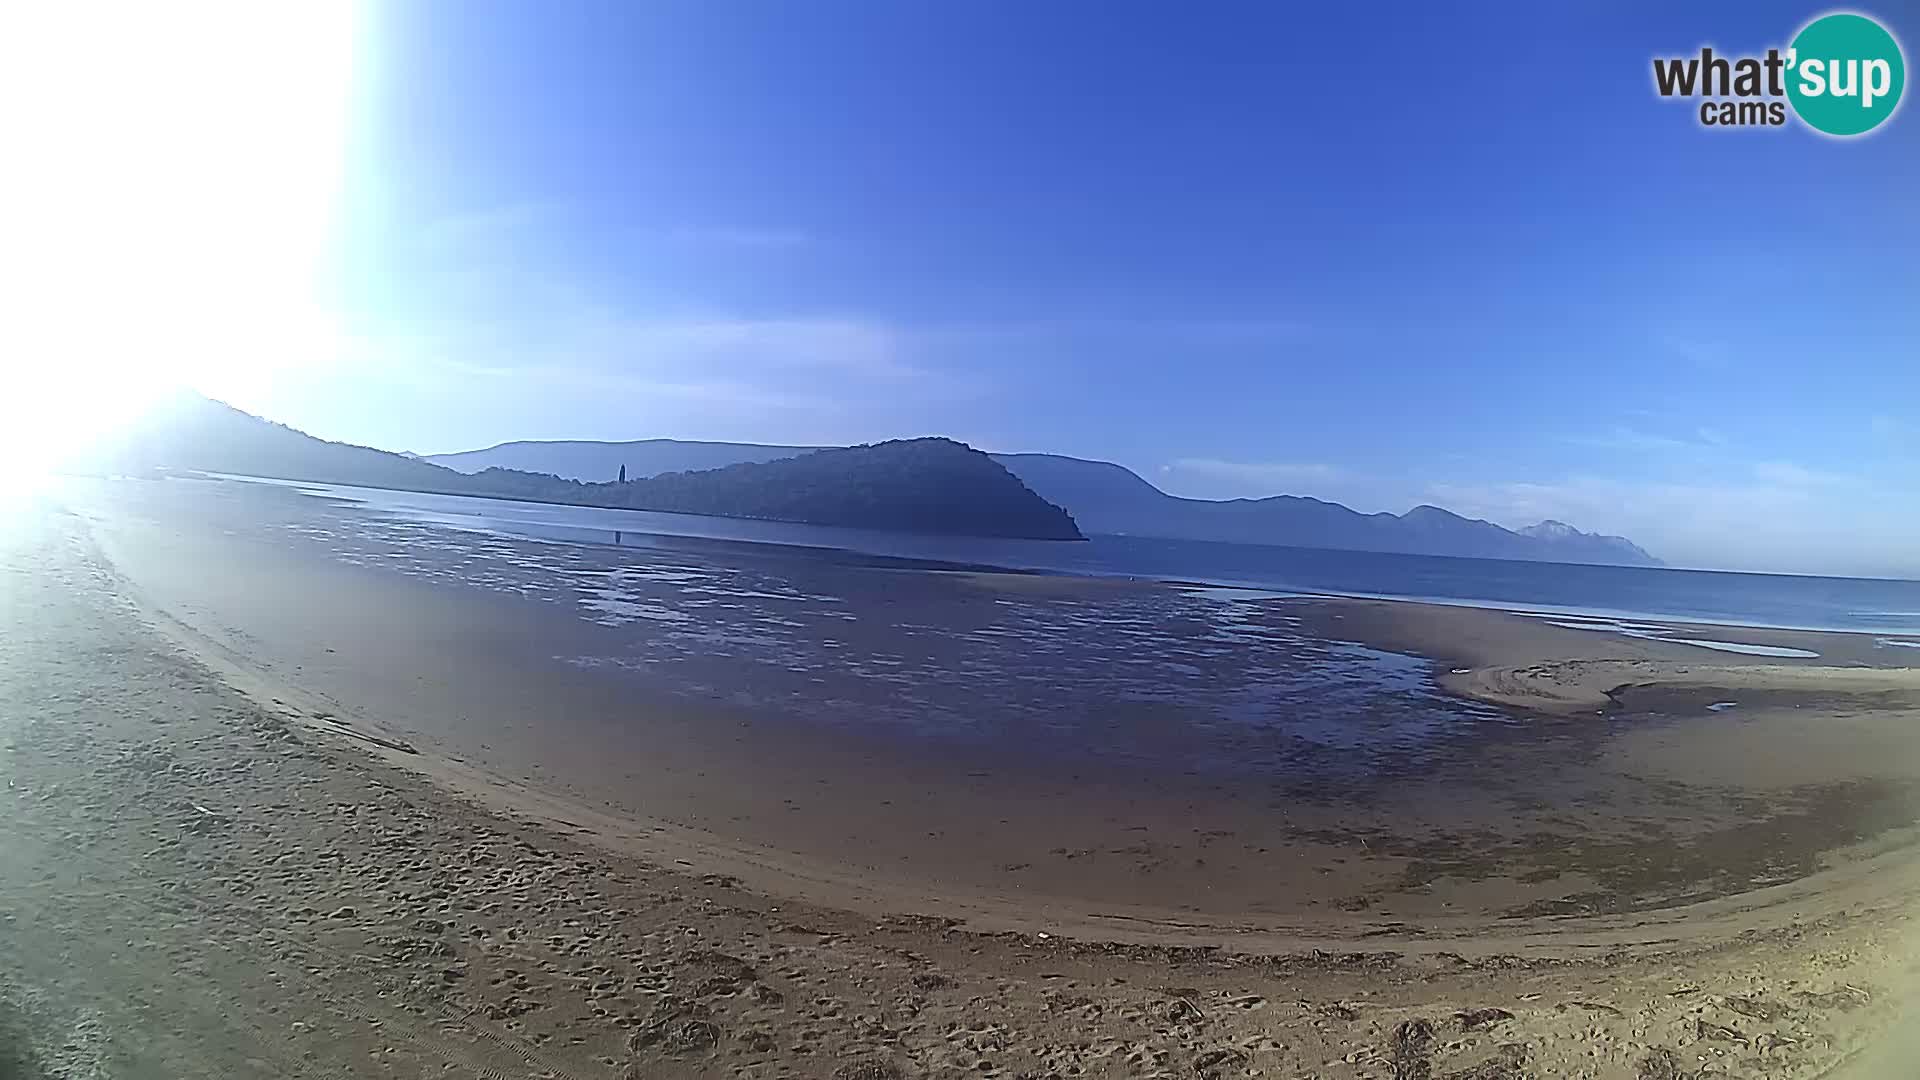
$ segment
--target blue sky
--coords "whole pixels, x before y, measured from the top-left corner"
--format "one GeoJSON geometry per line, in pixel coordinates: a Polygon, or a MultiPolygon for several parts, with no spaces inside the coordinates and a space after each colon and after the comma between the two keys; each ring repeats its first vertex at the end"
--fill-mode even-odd
{"type": "MultiPolygon", "coordinates": [[[[994,450],[1041,450],[1120,461],[1175,493],[1214,497],[1302,493],[1395,512],[1427,500],[1514,526],[1549,516],[1631,536],[1675,563],[1920,576],[1920,121],[1910,105],[1873,136],[1839,143],[1802,128],[1704,131],[1689,104],[1654,97],[1650,57],[1782,45],[1819,7],[1765,4],[1320,6],[1074,2],[509,4],[479,0],[373,7],[362,29],[349,169],[324,300],[342,335],[337,355],[288,367],[228,397],[320,435],[419,451],[465,449],[514,438],[699,438],[835,443],[939,432],[994,450]]],[[[1868,8],[1885,19],[1912,53],[1920,22],[1868,8]]]]}

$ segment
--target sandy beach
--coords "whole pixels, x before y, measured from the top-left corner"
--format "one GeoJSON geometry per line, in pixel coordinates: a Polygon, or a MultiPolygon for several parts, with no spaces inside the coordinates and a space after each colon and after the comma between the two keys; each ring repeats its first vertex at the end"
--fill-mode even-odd
{"type": "MultiPolygon", "coordinates": [[[[1292,753],[1314,785],[1257,782],[1226,768],[1014,755],[884,733],[770,722],[759,709],[691,701],[559,658],[588,654],[598,633],[551,605],[301,555],[238,521],[170,516],[152,493],[95,489],[9,512],[5,531],[4,740],[9,771],[0,1033],[44,1075],[1689,1077],[1695,1075],[1822,1076],[1852,1060],[1899,1012],[1911,975],[1920,674],[1858,636],[1707,627],[1687,634],[1820,654],[1804,662],[1570,629],[1503,612],[1367,601],[1273,601],[1235,607],[1233,619],[1418,659],[1468,711],[1441,735],[1419,732],[1411,770],[1344,749],[1273,747],[1236,730],[1213,735],[1232,753],[1292,753]]],[[[889,589],[903,612],[938,612],[1161,588],[989,575],[911,575],[889,589]]],[[[1174,733],[1172,709],[1143,705],[1112,723],[1114,742],[1150,751],[1174,733]]]]}

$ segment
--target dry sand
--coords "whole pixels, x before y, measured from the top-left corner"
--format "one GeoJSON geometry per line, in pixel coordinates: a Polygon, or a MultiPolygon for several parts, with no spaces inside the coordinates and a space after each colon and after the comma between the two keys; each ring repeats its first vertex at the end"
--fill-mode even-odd
{"type": "MultiPolygon", "coordinates": [[[[519,783],[325,709],[216,653],[181,648],[178,626],[152,619],[76,517],[14,507],[0,529],[0,745],[9,783],[0,855],[0,1061],[25,1076],[1015,1076],[1552,1077],[1819,1076],[1850,1059],[1899,1016],[1919,957],[1909,927],[1916,872],[1892,823],[1849,846],[1821,837],[1722,835],[1721,841],[1792,853],[1790,871],[1771,887],[1720,890],[1692,905],[1401,925],[1303,917],[1093,918],[1082,908],[987,892],[962,897],[820,879],[821,862],[703,846],[710,829],[639,830],[620,808],[583,806],[552,785],[519,783]],[[698,870],[731,862],[749,867],[755,881],[698,870]]],[[[1625,672],[1671,709],[1720,692],[1786,695],[1741,721],[1805,750],[1780,711],[1811,707],[1858,720],[1882,775],[1902,779],[1905,674],[1817,673],[1804,664],[1686,664],[1648,644],[1577,635],[1582,648],[1629,668],[1486,677],[1486,685],[1590,705],[1589,689],[1625,672]]],[[[1566,640],[1506,625],[1490,613],[1388,616],[1393,605],[1325,605],[1351,636],[1435,656],[1516,670],[1569,658],[1495,652],[1496,637],[1564,651],[1566,640]],[[1406,629],[1427,617],[1445,623],[1444,635],[1406,629]]],[[[1858,754],[1764,778],[1774,800],[1857,772],[1858,754]]],[[[1622,769],[1678,759],[1644,744],[1608,742],[1622,769]]],[[[1615,854],[1642,860],[1659,846],[1641,844],[1615,854]]],[[[1598,706],[1637,709],[1633,692],[1598,706]]]]}
{"type": "MultiPolygon", "coordinates": [[[[928,912],[982,929],[1063,932],[1141,943],[1297,950],[1350,940],[1411,939],[1410,948],[1472,952],[1540,918],[1590,918],[1589,930],[1631,942],[1683,905],[1736,911],[1826,889],[1812,878],[1904,842],[1920,780],[1903,773],[1816,772],[1789,786],[1691,782],[1690,769],[1735,767],[1750,756],[1695,739],[1688,754],[1622,756],[1622,732],[1674,733],[1672,721],[1484,709],[1431,740],[1377,744],[1397,730],[1384,705],[1414,700],[1415,723],[1462,708],[1420,684],[1419,664],[1400,665],[1408,684],[1332,722],[1340,686],[1309,676],[1343,668],[1329,640],[1363,641],[1457,666],[1504,667],[1587,656],[1653,663],[1703,650],[1574,631],[1500,613],[1423,605],[1320,601],[1226,603],[1149,585],[991,574],[910,574],[774,560],[773,574],[720,589],[724,602],[752,606],[766,587],[825,598],[807,606],[857,617],[826,622],[784,655],[718,661],[695,673],[654,660],[668,630],[594,626],[572,599],[539,591],[557,572],[662,569],[677,583],[654,599],[660,611],[719,630],[703,601],[751,552],[716,567],[638,550],[601,558],[566,546],[467,538],[440,528],[396,533],[318,500],[239,484],[108,484],[75,501],[129,594],[167,635],[253,696],[381,749],[452,788],[654,863],[728,875],[762,891],[874,914],[928,912]],[[897,651],[895,628],[933,625],[995,635],[1039,621],[1045,632],[971,653],[951,635],[934,644],[914,684],[859,677],[735,706],[756,677],[841,643],[840,665],[897,651]],[[957,669],[1006,691],[938,723],[999,727],[986,743],[915,737],[903,727],[953,694],[957,669]],[[1171,694],[1153,703],[1086,680],[1034,711],[1047,683],[1143,664],[1171,694]],[[1050,758],[1032,752],[1035,732],[1065,723],[1076,745],[1127,746],[1130,754],[1050,758]],[[1173,764],[1197,746],[1269,763],[1235,775],[1173,764]],[[1228,711],[1263,688],[1262,712],[1296,711],[1288,724],[1235,724],[1228,711]],[[639,673],[568,663],[580,656],[649,657],[639,673]],[[1291,735],[1318,725],[1357,754],[1291,735]],[[1119,642],[1097,628],[1132,623],[1151,631],[1119,642]],[[716,685],[692,696],[671,692],[689,677],[716,685]],[[816,699],[833,701],[830,718],[803,718],[816,699]],[[1276,664],[1285,672],[1278,685],[1248,679],[1276,664]],[[1233,686],[1238,697],[1208,698],[1212,678],[1233,686]],[[1219,640],[1221,625],[1256,633],[1219,640]]],[[[1892,710],[1870,719],[1894,743],[1906,733],[1892,710]]]]}

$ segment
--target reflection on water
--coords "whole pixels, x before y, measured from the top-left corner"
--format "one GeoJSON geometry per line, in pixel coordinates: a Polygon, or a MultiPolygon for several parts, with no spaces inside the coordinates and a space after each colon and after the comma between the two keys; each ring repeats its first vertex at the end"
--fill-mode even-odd
{"type": "Polygon", "coordinates": [[[1807,659],[1816,658],[1821,654],[1815,651],[1795,648],[1703,639],[1689,639],[1675,638],[1670,641],[1718,651],[1758,656],[1807,659]]]}
{"type": "MultiPolygon", "coordinates": [[[[1716,651],[1769,657],[1805,659],[1818,658],[1819,652],[1798,648],[1753,644],[1710,639],[1672,637],[1674,628],[1662,625],[1593,619],[1572,620],[1553,618],[1541,613],[1520,612],[1516,614],[1545,619],[1548,625],[1570,629],[1600,632],[1685,645],[1716,651]]],[[[1885,638],[1876,643],[1885,645],[1885,638]]]]}
{"type": "Polygon", "coordinates": [[[829,559],[851,555],[922,565],[983,566],[1325,594],[1456,603],[1582,620],[1657,620],[1914,636],[1920,632],[1920,582],[1522,562],[1100,535],[1082,543],[949,537],[619,509],[567,506],[272,481],[252,481],[361,504],[373,512],[482,532],[581,543],[685,549],[691,544],[781,546],[797,557],[829,559]]]}
{"type": "Polygon", "coordinates": [[[1233,590],[1137,588],[1008,590],[965,576],[786,557],[729,557],[660,548],[546,543],[337,507],[285,523],[283,529],[346,562],[511,594],[565,608],[595,630],[569,639],[568,665],[622,673],[664,692],[816,724],[859,728],[922,740],[961,740],[1035,758],[1115,760],[1181,771],[1376,776],[1420,768],[1424,748],[1503,715],[1438,693],[1423,660],[1306,635],[1284,602],[1254,601],[1233,590]]]}

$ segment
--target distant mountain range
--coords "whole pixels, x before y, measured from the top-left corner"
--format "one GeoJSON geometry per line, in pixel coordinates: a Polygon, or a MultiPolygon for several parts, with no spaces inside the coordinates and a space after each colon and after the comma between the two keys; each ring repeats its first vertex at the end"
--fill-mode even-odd
{"type": "Polygon", "coordinates": [[[155,406],[129,425],[89,449],[71,465],[75,468],[133,473],[158,468],[230,473],[273,478],[435,492],[466,493],[475,486],[473,478],[413,457],[355,445],[325,441],[195,394],[181,393],[155,406]]]}
{"type": "MultiPolygon", "coordinates": [[[[1661,563],[1627,538],[1583,532],[1559,521],[1545,521],[1516,531],[1425,504],[1402,514],[1362,514],[1338,503],[1296,496],[1216,501],[1173,497],[1119,464],[1047,454],[1000,454],[991,456],[1040,497],[1066,510],[1085,532],[1295,546],[1526,560],[1647,566],[1661,563]]],[[[422,460],[465,471],[504,467],[551,473],[573,479],[613,480],[624,467],[629,478],[744,463],[762,463],[812,453],[816,447],[652,439],[630,442],[559,441],[506,443],[483,450],[428,456],[422,460]]]]}
{"type": "Polygon", "coordinates": [[[483,450],[421,456],[422,460],[462,472],[476,473],[491,467],[551,474],[584,482],[615,481],[624,467],[629,479],[654,476],[664,472],[712,470],[743,463],[760,463],[788,458],[825,447],[648,439],[628,442],[552,441],[522,441],[505,443],[483,450]]]}
{"type": "Polygon", "coordinates": [[[70,465],[81,469],[127,473],[169,468],[474,496],[957,535],[1056,540],[1084,539],[1067,512],[1043,500],[988,455],[950,439],[926,438],[826,450],[696,472],[670,472],[624,482],[585,483],[570,477],[497,467],[468,474],[407,455],[323,440],[196,395],[183,395],[167,402],[70,465]]]}
{"type": "Polygon", "coordinates": [[[585,483],[548,474],[492,467],[471,475],[455,474],[496,496],[578,504],[926,533],[1052,540],[1084,540],[1069,513],[1044,500],[988,455],[948,438],[919,438],[850,447],[823,449],[763,462],[744,462],[702,471],[672,471],[621,481],[585,483]]]}

